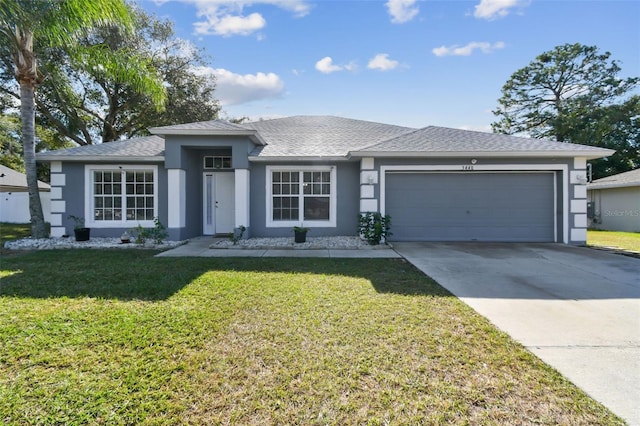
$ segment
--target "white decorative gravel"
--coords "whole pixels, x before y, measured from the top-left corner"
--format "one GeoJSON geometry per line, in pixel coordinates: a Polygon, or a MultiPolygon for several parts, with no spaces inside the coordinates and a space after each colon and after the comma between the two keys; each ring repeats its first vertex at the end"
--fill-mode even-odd
{"type": "Polygon", "coordinates": [[[12,250],[23,250],[56,249],[86,248],[101,249],[107,248],[162,249],[167,249],[179,246],[185,243],[185,241],[165,241],[161,244],[157,245],[151,243],[143,245],[132,243],[123,244],[119,238],[96,238],[92,237],[89,241],[78,242],[72,237],[67,238],[54,238],[42,239],[26,238],[18,240],[5,242],[4,248],[12,250]]]}
{"type": "Polygon", "coordinates": [[[336,236],[334,237],[307,237],[306,243],[295,243],[293,237],[268,238],[252,238],[240,240],[235,244],[230,240],[223,240],[213,243],[209,248],[216,249],[387,249],[391,247],[383,244],[374,246],[357,236],[336,236]]]}

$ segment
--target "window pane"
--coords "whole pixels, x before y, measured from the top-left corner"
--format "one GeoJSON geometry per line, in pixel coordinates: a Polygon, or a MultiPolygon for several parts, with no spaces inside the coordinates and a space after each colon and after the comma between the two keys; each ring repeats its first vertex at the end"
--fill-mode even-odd
{"type": "Polygon", "coordinates": [[[113,174],[113,182],[121,182],[122,178],[122,173],[118,172],[117,172],[113,174]]]}
{"type": "Polygon", "coordinates": [[[290,173],[288,172],[282,172],[282,182],[290,182],[290,173]]]}
{"type": "Polygon", "coordinates": [[[113,194],[120,195],[121,193],[121,184],[113,184],[113,194]]]}
{"type": "Polygon", "coordinates": [[[103,178],[104,182],[111,182],[112,180],[112,176],[111,172],[105,172],[103,178]]]}
{"type": "Polygon", "coordinates": [[[311,184],[307,183],[304,183],[303,186],[303,193],[306,194],[311,194],[311,184]]]}
{"type": "Polygon", "coordinates": [[[126,187],[126,194],[129,195],[133,195],[134,193],[134,185],[132,184],[127,184],[126,187]]]}
{"type": "Polygon", "coordinates": [[[274,183],[279,182],[281,182],[281,173],[279,172],[273,172],[272,175],[272,180],[274,183]]]}
{"type": "Polygon", "coordinates": [[[327,183],[330,182],[330,172],[322,172],[322,181],[323,183],[327,183]]]}
{"type": "Polygon", "coordinates": [[[95,195],[99,195],[102,194],[102,188],[101,184],[95,184],[94,187],[94,193],[95,195]]]}
{"type": "Polygon", "coordinates": [[[273,184],[272,187],[272,194],[275,195],[279,195],[280,193],[280,186],[277,184],[273,184]]]}
{"type": "Polygon", "coordinates": [[[282,206],[281,201],[282,199],[279,197],[275,197],[273,200],[273,207],[276,208],[280,208],[282,206]]]}
{"type": "Polygon", "coordinates": [[[299,182],[299,172],[291,172],[291,182],[299,182]]]}
{"type": "Polygon", "coordinates": [[[94,180],[97,184],[98,183],[103,181],[102,175],[102,172],[97,171],[95,172],[94,173],[94,180]]]}
{"type": "Polygon", "coordinates": [[[154,198],[152,197],[146,197],[146,203],[145,207],[148,209],[149,209],[154,207],[154,198]]]}
{"type": "Polygon", "coordinates": [[[110,184],[104,184],[103,190],[105,195],[106,194],[108,195],[112,194],[112,185],[110,184]]]}
{"type": "Polygon", "coordinates": [[[305,197],[304,202],[304,220],[329,220],[329,197],[305,197]]]}
{"type": "Polygon", "coordinates": [[[132,172],[126,172],[126,181],[129,182],[133,182],[134,180],[134,173],[132,172]]]}
{"type": "Polygon", "coordinates": [[[323,184],[322,187],[322,191],[321,193],[325,195],[329,195],[330,193],[330,184],[323,184]]]}
{"type": "Polygon", "coordinates": [[[94,207],[99,208],[103,207],[103,199],[100,197],[96,197],[94,201],[94,207]]]}
{"type": "Polygon", "coordinates": [[[310,172],[304,172],[303,175],[304,175],[303,182],[307,183],[312,182],[312,173],[310,172]]]}

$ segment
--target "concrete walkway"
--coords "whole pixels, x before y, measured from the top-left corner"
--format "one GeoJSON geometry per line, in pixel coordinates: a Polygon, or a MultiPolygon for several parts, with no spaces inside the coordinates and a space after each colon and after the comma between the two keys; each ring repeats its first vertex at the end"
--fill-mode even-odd
{"type": "Polygon", "coordinates": [[[233,248],[227,249],[212,249],[208,247],[215,241],[212,237],[199,237],[190,240],[185,244],[170,250],[160,253],[155,257],[299,257],[336,258],[398,258],[402,257],[392,249],[376,249],[372,248],[358,249],[237,249],[233,248]]]}
{"type": "Polygon", "coordinates": [[[554,244],[428,243],[395,243],[393,247],[409,261],[554,368],[586,392],[632,425],[640,425],[640,259],[585,248],[554,244]]]}

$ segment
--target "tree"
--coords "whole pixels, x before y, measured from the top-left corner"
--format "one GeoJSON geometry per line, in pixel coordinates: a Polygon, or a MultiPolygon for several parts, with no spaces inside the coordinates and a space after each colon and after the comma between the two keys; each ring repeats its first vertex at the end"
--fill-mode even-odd
{"type": "MultiPolygon", "coordinates": [[[[21,172],[25,172],[23,149],[22,142],[20,116],[16,113],[9,113],[0,116],[0,164],[21,172]]],[[[35,131],[36,136],[35,147],[36,153],[46,150],[51,150],[67,148],[74,146],[71,142],[63,138],[55,131],[40,125],[36,118],[35,131]]],[[[49,182],[49,169],[48,165],[42,164],[37,164],[38,180],[49,182]]]]}
{"type": "Polygon", "coordinates": [[[146,72],[140,72],[134,56],[131,67],[126,58],[119,58],[100,46],[79,46],[76,41],[89,30],[101,25],[121,25],[126,28],[131,28],[130,10],[122,0],[71,0],[59,1],[3,0],[0,3],[0,43],[3,62],[13,65],[16,79],[20,87],[20,114],[24,160],[29,196],[32,236],[36,238],[46,238],[47,234],[38,190],[35,154],[35,89],[43,80],[43,75],[39,72],[37,58],[34,44],[55,48],[64,46],[76,60],[85,62],[88,66],[102,69],[104,73],[112,76],[121,81],[131,81],[141,91],[152,93],[152,97],[157,105],[162,105],[165,97],[164,91],[158,80],[146,72]]]}
{"type": "Polygon", "coordinates": [[[620,150],[615,158],[611,156],[607,161],[610,167],[602,167],[597,174],[617,170],[623,171],[638,165],[637,152],[638,120],[627,114],[637,114],[638,101],[631,94],[638,84],[638,77],[622,78],[618,76],[621,70],[618,62],[610,59],[610,52],[600,53],[597,47],[578,44],[565,44],[543,53],[528,65],[514,73],[502,88],[502,97],[498,100],[499,106],[493,113],[500,119],[492,124],[493,132],[511,134],[527,134],[533,137],[554,139],[560,142],[569,142],[606,147],[614,146],[620,150]]]}
{"type": "MultiPolygon", "coordinates": [[[[166,108],[162,110],[156,109],[148,94],[139,92],[130,84],[123,83],[106,75],[100,67],[87,66],[84,62],[76,62],[65,49],[57,49],[45,65],[48,78],[40,86],[36,98],[37,112],[42,122],[80,145],[86,145],[146,135],[150,127],[216,119],[220,106],[214,97],[215,79],[197,72],[198,68],[206,63],[202,53],[187,41],[175,37],[172,23],[148,15],[140,10],[134,10],[133,17],[134,31],[126,32],[115,26],[101,27],[82,37],[78,42],[82,46],[99,45],[116,56],[128,58],[134,55],[156,72],[166,88],[167,95],[166,108]]],[[[6,91],[11,91],[7,84],[3,84],[6,91]]]]}

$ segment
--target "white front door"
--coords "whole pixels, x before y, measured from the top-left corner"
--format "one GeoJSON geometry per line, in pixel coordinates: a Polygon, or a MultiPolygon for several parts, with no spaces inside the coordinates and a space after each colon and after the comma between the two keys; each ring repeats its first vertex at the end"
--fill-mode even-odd
{"type": "Polygon", "coordinates": [[[221,172],[211,173],[204,173],[203,182],[203,235],[225,234],[232,233],[234,229],[234,223],[235,211],[234,206],[235,184],[234,173],[230,172],[221,172]]]}

